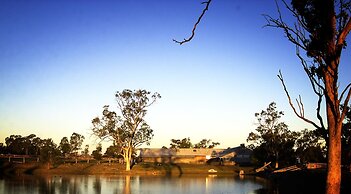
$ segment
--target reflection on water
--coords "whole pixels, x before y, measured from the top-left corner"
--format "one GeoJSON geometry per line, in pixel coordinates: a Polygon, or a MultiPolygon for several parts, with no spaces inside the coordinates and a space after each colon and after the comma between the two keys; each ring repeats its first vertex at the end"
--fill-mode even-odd
{"type": "Polygon", "coordinates": [[[127,176],[51,176],[47,177],[29,176],[20,176],[0,179],[0,193],[15,194],[100,194],[108,193],[115,194],[152,194],[167,193],[171,194],[186,193],[205,194],[228,193],[247,193],[254,194],[266,184],[266,180],[252,177],[228,177],[206,176],[190,176],[174,177],[152,176],[127,176]]]}

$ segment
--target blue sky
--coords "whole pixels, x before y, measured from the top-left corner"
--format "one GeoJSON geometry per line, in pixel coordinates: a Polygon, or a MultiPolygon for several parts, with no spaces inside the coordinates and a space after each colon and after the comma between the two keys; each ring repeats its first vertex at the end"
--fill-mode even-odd
{"type": "MultiPolygon", "coordinates": [[[[254,113],[266,108],[270,102],[275,101],[279,109],[286,113],[282,120],[288,124],[291,130],[300,130],[310,126],[299,120],[293,115],[279,81],[276,75],[281,68],[292,96],[302,95],[308,116],[315,118],[315,99],[305,75],[295,55],[295,49],[284,37],[280,30],[269,28],[263,28],[265,20],[262,14],[277,15],[274,0],[257,1],[231,0],[213,0],[211,6],[201,22],[192,41],[181,46],[173,43],[172,39],[183,39],[189,35],[193,25],[203,8],[202,1],[193,0],[171,1],[166,0],[138,1],[0,1],[0,143],[11,134],[29,135],[33,133],[43,138],[53,138],[57,144],[63,136],[69,136],[74,132],[82,134],[86,137],[86,144],[94,144],[94,138],[90,136],[91,120],[100,114],[104,105],[116,106],[114,99],[115,92],[125,89],[144,89],[162,94],[162,98],[148,110],[147,120],[153,129],[155,135],[150,147],[169,146],[170,140],[188,137],[195,143],[205,138],[220,142],[223,148],[235,146],[245,142],[249,133],[255,129],[255,120],[254,113]]],[[[351,81],[348,75],[351,68],[344,65],[351,60],[346,54],[340,71],[341,85],[351,81]]]]}

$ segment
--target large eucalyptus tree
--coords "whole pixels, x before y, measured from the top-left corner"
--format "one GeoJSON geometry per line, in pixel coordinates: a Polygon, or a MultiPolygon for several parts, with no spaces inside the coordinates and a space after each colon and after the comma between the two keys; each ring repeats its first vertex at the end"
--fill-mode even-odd
{"type": "Polygon", "coordinates": [[[152,94],[145,90],[133,90],[126,89],[121,92],[117,92],[115,95],[117,103],[117,107],[119,110],[119,114],[109,110],[109,106],[105,104],[101,118],[97,117],[92,120],[93,128],[92,127],[93,134],[103,140],[104,139],[112,140],[117,146],[121,148],[126,166],[126,172],[131,169],[132,156],[135,148],[145,143],[149,144],[153,136],[153,131],[144,119],[147,112],[147,108],[153,104],[156,100],[161,97],[160,94],[156,93],[152,94]]]}

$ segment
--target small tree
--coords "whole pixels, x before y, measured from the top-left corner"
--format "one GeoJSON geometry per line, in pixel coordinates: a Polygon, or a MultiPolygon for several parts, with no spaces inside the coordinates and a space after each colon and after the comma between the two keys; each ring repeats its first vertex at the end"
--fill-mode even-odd
{"type": "Polygon", "coordinates": [[[178,149],[181,148],[191,148],[193,147],[193,143],[192,145],[191,141],[189,137],[187,138],[183,138],[182,140],[178,139],[171,139],[170,148],[178,149]]]}
{"type": "Polygon", "coordinates": [[[77,133],[73,133],[70,138],[70,143],[71,153],[73,153],[75,157],[75,163],[78,163],[78,152],[81,148],[82,144],[84,140],[84,136],[77,133]]]}
{"type": "Polygon", "coordinates": [[[93,128],[92,127],[93,134],[102,139],[109,139],[114,141],[122,150],[122,154],[126,164],[126,171],[129,171],[131,167],[131,160],[135,148],[145,143],[149,144],[153,136],[153,131],[144,119],[147,112],[147,108],[153,104],[156,100],[161,97],[158,93],[151,94],[145,90],[135,90],[133,91],[126,89],[121,92],[117,92],[115,96],[117,102],[117,106],[120,111],[120,117],[115,111],[110,111],[108,105],[104,106],[103,115],[101,118],[97,117],[92,120],[93,128]]]}
{"type": "Polygon", "coordinates": [[[106,150],[105,154],[107,157],[111,157],[114,158],[120,156],[122,150],[121,149],[121,148],[114,143],[113,145],[109,146],[106,150]]]}
{"type": "Polygon", "coordinates": [[[276,164],[275,168],[278,168],[278,164],[281,158],[293,155],[292,154],[297,134],[289,130],[287,125],[283,122],[279,121],[284,112],[276,110],[276,104],[273,102],[269,104],[267,109],[255,114],[258,122],[256,130],[257,133],[251,132],[248,137],[247,141],[252,143],[251,147],[265,153],[266,159],[271,160],[275,160],[276,164]]]}
{"type": "Polygon", "coordinates": [[[63,156],[67,157],[65,156],[71,152],[71,146],[67,137],[63,137],[60,142],[59,147],[59,149],[63,155],[63,156]]]}
{"type": "Polygon", "coordinates": [[[47,139],[43,139],[41,143],[40,150],[40,159],[43,163],[44,162],[48,163],[48,166],[56,161],[57,157],[61,154],[60,153],[59,149],[57,149],[57,145],[55,144],[51,138],[47,139]]]}
{"type": "Polygon", "coordinates": [[[70,143],[71,153],[74,153],[76,157],[78,153],[78,152],[81,148],[82,144],[84,140],[84,136],[77,133],[73,133],[70,138],[70,143]]]}
{"type": "Polygon", "coordinates": [[[89,145],[88,144],[86,145],[85,146],[83,153],[84,156],[88,156],[89,154],[89,145]]]}
{"type": "Polygon", "coordinates": [[[93,158],[98,161],[99,164],[100,162],[100,161],[102,158],[102,145],[100,144],[98,144],[96,148],[97,149],[93,151],[92,154],[93,158]]]}
{"type": "Polygon", "coordinates": [[[296,142],[296,154],[298,158],[300,158],[301,162],[305,163],[308,162],[325,162],[325,157],[326,153],[325,142],[321,137],[319,137],[315,130],[311,130],[305,129],[298,133],[299,136],[296,142]]]}
{"type": "Polygon", "coordinates": [[[215,148],[213,147],[217,146],[221,144],[218,142],[212,142],[212,140],[210,139],[202,139],[200,142],[194,145],[194,148],[215,148]]]}
{"type": "Polygon", "coordinates": [[[23,142],[24,138],[20,135],[10,135],[10,137],[6,137],[5,139],[6,147],[7,145],[7,150],[9,154],[23,154],[25,153],[24,148],[25,146],[23,142]]]}

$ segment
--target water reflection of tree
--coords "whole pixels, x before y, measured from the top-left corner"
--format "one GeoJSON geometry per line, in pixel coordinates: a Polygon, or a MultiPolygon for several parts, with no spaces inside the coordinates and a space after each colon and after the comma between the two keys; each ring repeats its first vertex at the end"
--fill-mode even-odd
{"type": "Polygon", "coordinates": [[[88,187],[89,185],[89,177],[87,176],[83,176],[82,184],[85,186],[81,188],[84,188],[84,192],[82,193],[87,193],[89,189],[88,187]]]}
{"type": "Polygon", "coordinates": [[[79,186],[81,182],[78,178],[79,177],[74,177],[73,179],[73,183],[72,180],[69,186],[69,190],[70,192],[68,193],[81,193],[80,187],[79,186]]]}
{"type": "Polygon", "coordinates": [[[96,194],[101,194],[101,182],[100,177],[96,177],[94,182],[93,185],[94,190],[96,194]]]}
{"type": "Polygon", "coordinates": [[[39,184],[39,194],[55,194],[55,183],[51,178],[47,177],[44,177],[40,179],[39,184]]]}
{"type": "Polygon", "coordinates": [[[130,181],[131,178],[130,175],[126,175],[125,178],[125,185],[123,190],[123,194],[131,194],[130,181]]]}
{"type": "Polygon", "coordinates": [[[66,193],[68,193],[70,183],[70,179],[66,177],[61,177],[61,184],[59,188],[61,194],[66,193]]]}

